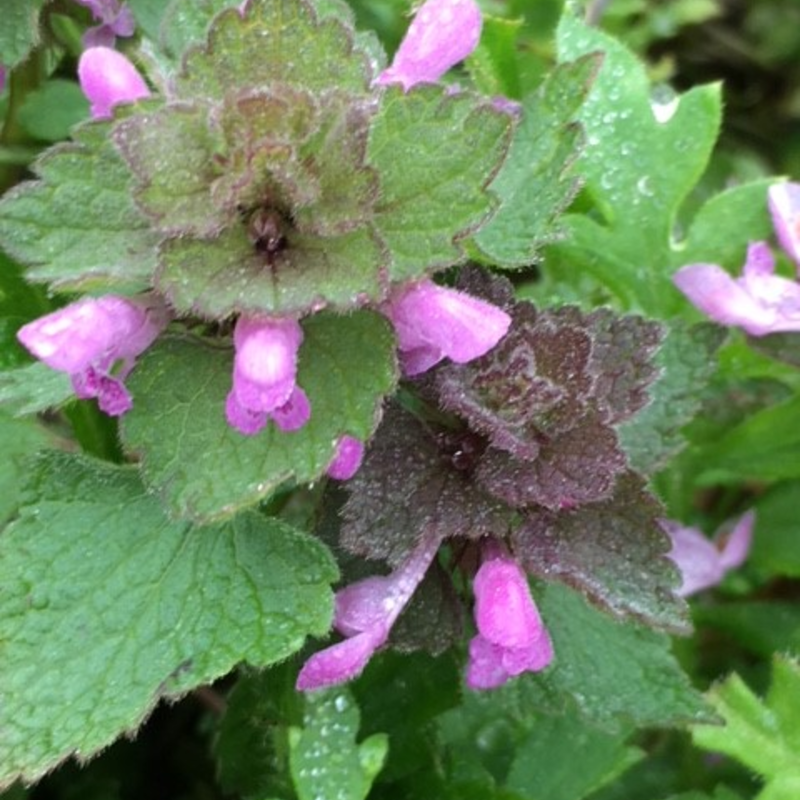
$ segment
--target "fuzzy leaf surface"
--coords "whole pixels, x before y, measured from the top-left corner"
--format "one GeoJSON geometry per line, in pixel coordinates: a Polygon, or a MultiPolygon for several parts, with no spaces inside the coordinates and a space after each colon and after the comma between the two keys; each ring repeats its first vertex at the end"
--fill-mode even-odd
{"type": "Polygon", "coordinates": [[[45,0],[5,0],[3,7],[3,24],[0,28],[0,61],[6,68],[10,68],[23,61],[30,51],[38,42],[40,37],[39,26],[39,16],[45,0]]]}
{"type": "Polygon", "coordinates": [[[0,372],[0,405],[15,416],[21,416],[37,413],[60,406],[74,397],[74,390],[68,376],[64,373],[56,371],[37,361],[31,364],[0,372]]]}
{"type": "Polygon", "coordinates": [[[38,181],[19,184],[0,200],[0,239],[8,252],[29,268],[27,274],[32,281],[48,281],[53,288],[67,290],[139,291],[148,286],[155,267],[157,237],[131,200],[128,168],[107,137],[108,125],[92,123],[75,130],[73,142],[52,147],[35,165],[38,181]]]}
{"type": "Polygon", "coordinates": [[[473,239],[482,252],[496,264],[507,267],[526,266],[534,260],[538,248],[553,239],[557,231],[554,226],[555,220],[573,198],[579,186],[571,167],[581,148],[583,138],[574,118],[585,98],[599,66],[599,57],[590,54],[574,62],[557,66],[537,93],[524,102],[522,120],[515,132],[507,159],[490,188],[501,200],[501,207],[473,239]]]}
{"type": "Polygon", "coordinates": [[[421,85],[406,93],[394,86],[386,88],[372,126],[367,159],[380,175],[381,197],[376,207],[376,224],[392,255],[390,273],[393,281],[409,280],[460,262],[465,258],[459,241],[477,230],[496,206],[496,199],[486,188],[500,167],[511,139],[512,119],[483,100],[467,93],[449,94],[442,87],[421,85]]]}
{"type": "Polygon", "coordinates": [[[685,601],[673,594],[679,584],[677,567],[664,556],[670,548],[669,539],[657,524],[657,518],[664,513],[659,504],[646,491],[641,478],[630,473],[618,480],[614,495],[606,501],[585,505],[571,512],[553,513],[540,508],[524,512],[522,524],[513,534],[515,553],[527,570],[544,578],[561,580],[581,592],[597,605],[621,619],[632,617],[653,627],[680,633],[690,632],[685,601]]]}
{"type": "Polygon", "coordinates": [[[536,594],[537,605],[554,642],[555,664],[538,675],[523,676],[497,691],[498,697],[518,708],[537,709],[550,713],[568,708],[574,701],[584,717],[602,727],[612,729],[631,724],[640,727],[651,725],[682,725],[688,722],[711,721],[714,717],[700,694],[693,689],[686,675],[670,652],[670,641],[667,636],[634,624],[615,621],[586,602],[578,593],[554,582],[536,594]]]}
{"type": "Polygon", "coordinates": [[[225,674],[242,660],[261,667],[282,660],[301,647],[307,635],[323,635],[331,620],[331,582],[336,579],[336,566],[320,543],[275,520],[245,513],[225,525],[200,528],[168,521],[157,501],[145,491],[136,471],[66,454],[49,454],[34,468],[19,516],[4,533],[0,549],[0,570],[11,578],[2,597],[0,621],[0,787],[17,779],[34,780],[72,754],[88,758],[123,733],[134,730],[161,698],[175,697],[225,674]]]}
{"type": "Polygon", "coordinates": [[[234,7],[217,16],[211,28],[207,44],[188,53],[176,82],[178,96],[221,100],[231,87],[266,86],[276,83],[294,84],[316,93],[335,88],[354,94],[365,94],[373,77],[368,56],[357,47],[353,27],[343,21],[343,15],[327,15],[321,18],[307,0],[251,0],[244,7],[242,16],[234,7]]]}
{"type": "Polygon", "coordinates": [[[340,540],[346,550],[369,559],[384,560],[395,566],[405,557],[423,534],[435,530],[442,538],[457,537],[477,538],[492,534],[501,535],[508,527],[507,510],[499,503],[481,492],[471,481],[468,474],[453,466],[463,454],[468,454],[475,437],[455,434],[449,440],[445,434],[439,439],[408,412],[392,406],[367,451],[362,467],[347,484],[349,499],[344,508],[340,540]]]}
{"type": "Polygon", "coordinates": [[[384,318],[370,312],[358,312],[345,317],[319,313],[304,323],[305,337],[299,356],[298,383],[307,393],[311,406],[311,420],[300,430],[284,434],[272,424],[255,436],[245,436],[227,425],[224,412],[225,399],[231,387],[233,351],[191,338],[164,337],[142,357],[127,382],[134,397],[134,409],[123,418],[122,438],[125,448],[141,455],[145,482],[161,496],[172,516],[204,520],[225,517],[264,498],[286,481],[309,482],[321,476],[333,457],[335,443],[344,432],[367,441],[377,424],[383,397],[393,389],[396,379],[394,339],[384,318]]]}
{"type": "Polygon", "coordinates": [[[373,734],[357,745],[355,740],[360,726],[360,715],[358,707],[348,689],[338,689],[306,694],[302,729],[296,728],[289,733],[289,762],[294,786],[299,800],[315,800],[320,797],[335,797],[344,800],[363,800],[370,791],[373,782],[383,766],[388,750],[388,737],[383,733],[373,734]]]}

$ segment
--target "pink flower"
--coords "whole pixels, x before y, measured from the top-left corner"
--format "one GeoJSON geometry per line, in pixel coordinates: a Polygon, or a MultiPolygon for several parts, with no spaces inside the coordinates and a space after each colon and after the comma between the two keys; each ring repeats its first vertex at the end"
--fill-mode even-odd
{"type": "Polygon", "coordinates": [[[495,346],[506,333],[511,323],[511,317],[498,307],[459,291],[439,286],[428,280],[401,287],[383,304],[382,311],[392,321],[397,337],[404,373],[411,376],[423,373],[447,356],[457,363],[466,363],[485,354],[495,346]]]}
{"type": "Polygon", "coordinates": [[[229,424],[245,435],[252,435],[260,431],[271,418],[281,430],[292,431],[303,427],[310,417],[309,401],[303,390],[296,386],[297,360],[299,348],[303,338],[302,328],[296,320],[265,317],[239,317],[234,332],[235,356],[234,360],[233,385],[226,402],[226,416],[229,424]]]}
{"type": "Polygon", "coordinates": [[[334,458],[326,470],[328,476],[337,480],[349,480],[358,470],[364,457],[364,446],[362,442],[352,436],[344,435],[337,442],[334,458]]]}
{"type": "Polygon", "coordinates": [[[427,0],[418,10],[394,58],[392,65],[378,77],[378,84],[402,83],[405,92],[417,83],[434,83],[453,66],[471,54],[477,45],[481,35],[482,21],[480,9],[473,0],[427,0]]]}
{"type": "Polygon", "coordinates": [[[683,581],[676,594],[685,597],[719,584],[727,572],[740,566],[749,554],[756,513],[750,510],[737,520],[727,536],[717,535],[715,541],[710,540],[698,529],[684,526],[672,520],[661,520],[660,524],[672,541],[672,549],[667,555],[680,569],[683,581]]]}
{"type": "Polygon", "coordinates": [[[777,237],[783,249],[794,261],[800,270],[800,184],[787,182],[772,185],[768,191],[768,203],[772,216],[777,237]]]}
{"type": "Polygon", "coordinates": [[[503,684],[513,677],[526,671],[535,672],[543,669],[549,665],[553,657],[552,643],[531,595],[526,575],[514,559],[497,542],[489,542],[484,548],[484,559],[474,579],[475,607],[475,620],[479,633],[470,641],[467,685],[473,689],[489,689],[503,684]]]}
{"type": "Polygon", "coordinates": [[[132,400],[123,382],[133,368],[136,357],[151,345],[170,320],[164,304],[154,298],[136,301],[113,295],[81,300],[23,326],[17,333],[18,340],[37,358],[52,368],[69,374],[77,396],[82,399],[97,398],[100,409],[112,416],[120,416],[132,408],[132,400]]]}
{"type": "Polygon", "coordinates": [[[129,37],[133,35],[135,28],[135,21],[131,10],[121,0],[74,0],[80,4],[90,9],[95,20],[99,20],[100,24],[87,30],[83,38],[83,47],[113,47],[117,36],[124,37],[129,37]]]}
{"type": "Polygon", "coordinates": [[[107,47],[92,47],[85,50],[80,59],[78,67],[78,73],[81,89],[90,102],[92,117],[96,119],[111,119],[113,107],[119,104],[132,102],[148,97],[150,93],[148,87],[134,65],[123,55],[107,47]]]}
{"type": "Polygon", "coordinates": [[[750,245],[742,276],[735,279],[719,266],[712,264],[694,264],[681,268],[673,278],[676,285],[700,311],[721,324],[740,327],[755,337],[778,332],[800,331],[800,283],[774,275],[774,259],[766,243],[758,242],[750,245]]]}
{"type": "Polygon", "coordinates": [[[347,638],[315,654],[305,663],[298,676],[296,688],[301,691],[324,688],[351,680],[360,674],[376,650],[386,642],[392,627],[426,573],[438,550],[439,536],[430,535],[422,540],[397,569],[387,576],[366,578],[341,590],[336,595],[334,627],[347,638]]]}

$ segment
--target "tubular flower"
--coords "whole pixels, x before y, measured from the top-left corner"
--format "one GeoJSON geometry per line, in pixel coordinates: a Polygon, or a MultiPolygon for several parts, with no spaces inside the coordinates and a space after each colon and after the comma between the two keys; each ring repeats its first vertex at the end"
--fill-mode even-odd
{"type": "Polygon", "coordinates": [[[346,587],[336,594],[334,627],[345,636],[344,640],[315,654],[305,663],[298,676],[296,688],[302,691],[324,688],[351,680],[360,674],[376,650],[386,642],[392,627],[425,575],[437,552],[439,543],[438,536],[431,535],[422,540],[399,567],[388,576],[371,577],[346,587]]]}
{"type": "Polygon", "coordinates": [[[226,402],[226,416],[229,424],[245,435],[252,435],[263,429],[270,417],[283,432],[300,429],[310,418],[310,406],[307,396],[296,384],[297,361],[298,351],[303,339],[302,328],[296,320],[264,317],[239,317],[234,332],[235,354],[233,376],[233,385],[226,402]]]}
{"type": "Polygon", "coordinates": [[[334,458],[326,470],[328,476],[337,480],[348,480],[353,477],[360,467],[364,454],[364,446],[362,442],[352,436],[344,435],[337,442],[334,458]]]}
{"type": "Polygon", "coordinates": [[[552,643],[531,595],[525,573],[515,560],[496,542],[489,542],[484,548],[484,559],[474,579],[475,617],[478,634],[470,641],[467,685],[473,689],[487,689],[499,686],[525,671],[535,672],[543,669],[549,665],[553,657],[552,643]]]}
{"type": "Polygon", "coordinates": [[[418,10],[395,56],[392,65],[378,77],[378,84],[402,83],[405,92],[417,83],[435,83],[449,69],[472,53],[479,41],[482,27],[481,11],[473,0],[428,0],[418,10]]]}
{"type": "Polygon", "coordinates": [[[138,301],[112,295],[103,297],[84,299],[25,325],[17,333],[18,340],[37,358],[52,368],[70,374],[76,395],[82,399],[97,398],[100,409],[112,416],[120,416],[132,408],[132,400],[123,382],[133,368],[136,357],[151,345],[169,321],[169,315],[164,305],[154,298],[138,301]]]}
{"type": "Polygon", "coordinates": [[[741,327],[750,335],[759,336],[779,332],[800,331],[800,283],[774,275],[774,259],[766,243],[757,242],[750,245],[742,276],[735,279],[719,266],[712,264],[694,264],[681,268],[673,278],[676,285],[698,309],[715,321],[725,325],[741,327]]]}
{"type": "Polygon", "coordinates": [[[794,261],[800,271],[800,184],[789,182],[772,185],[768,191],[768,205],[771,213],[776,234],[779,242],[784,250],[794,261]]]}
{"type": "Polygon", "coordinates": [[[398,289],[383,305],[382,310],[392,323],[397,336],[404,374],[411,376],[421,374],[446,357],[458,363],[466,363],[485,354],[495,346],[506,333],[511,323],[510,315],[498,307],[459,291],[439,286],[427,279],[398,289]]]}
{"type": "Polygon", "coordinates": [[[108,47],[91,47],[84,51],[78,64],[78,73],[81,89],[91,104],[91,116],[96,119],[108,119],[112,117],[113,106],[149,97],[150,93],[146,83],[133,64],[123,55],[108,47]]]}
{"type": "Polygon", "coordinates": [[[135,21],[132,12],[128,6],[119,0],[76,0],[79,4],[89,8],[93,16],[100,24],[88,29],[83,37],[83,44],[86,48],[103,46],[110,48],[114,46],[116,37],[129,37],[133,35],[135,28],[135,21]]]}
{"type": "Polygon", "coordinates": [[[735,522],[728,535],[724,536],[718,533],[714,541],[710,540],[698,529],[684,526],[672,520],[661,520],[660,524],[672,541],[672,548],[668,555],[679,568],[682,576],[682,584],[675,594],[685,597],[719,584],[727,572],[739,567],[747,557],[751,546],[755,515],[754,511],[749,511],[735,522]]]}

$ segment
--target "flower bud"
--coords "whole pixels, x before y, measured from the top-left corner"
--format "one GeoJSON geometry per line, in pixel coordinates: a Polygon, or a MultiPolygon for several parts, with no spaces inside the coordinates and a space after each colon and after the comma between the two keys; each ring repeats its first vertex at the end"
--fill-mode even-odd
{"type": "Polygon", "coordinates": [[[147,97],[151,94],[144,80],[135,67],[124,55],[110,48],[101,46],[88,48],[81,56],[78,67],[78,72],[81,89],[90,102],[92,117],[96,119],[109,119],[113,116],[112,111],[113,107],[119,104],[133,102],[147,97]]]}

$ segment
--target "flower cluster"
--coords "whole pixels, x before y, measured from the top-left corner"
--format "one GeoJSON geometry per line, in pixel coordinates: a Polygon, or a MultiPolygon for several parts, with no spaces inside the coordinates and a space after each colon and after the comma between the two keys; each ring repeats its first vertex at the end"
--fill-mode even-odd
{"type": "MultiPolygon", "coordinates": [[[[752,336],[763,336],[771,333],[800,331],[800,283],[775,275],[775,260],[766,242],[755,242],[749,246],[742,276],[734,279],[719,265],[700,263],[682,267],[674,277],[675,284],[697,308],[712,319],[724,325],[740,327],[752,336]]],[[[800,183],[783,183],[771,186],[768,193],[768,201],[777,237],[784,250],[800,268],[800,183]]]]}
{"type": "MultiPolygon", "coordinates": [[[[21,330],[20,341],[34,354],[54,368],[69,372],[79,397],[98,397],[102,410],[114,415],[124,414],[133,404],[123,382],[133,365],[133,358],[151,344],[166,323],[165,309],[158,326],[137,323],[138,302],[110,296],[91,301],[82,300],[21,330]],[[126,317],[123,325],[109,310],[113,307],[126,317]],[[114,371],[113,363],[122,356],[125,368],[114,371]],[[88,328],[94,336],[83,335],[88,328]]],[[[271,421],[282,431],[294,431],[304,426],[313,412],[307,396],[296,380],[303,334],[300,315],[280,316],[267,313],[241,313],[235,323],[233,335],[234,355],[232,385],[223,411],[229,424],[244,436],[256,435],[271,421]]],[[[438,285],[426,278],[394,285],[375,306],[394,326],[403,367],[407,375],[421,374],[447,356],[460,364],[482,355],[495,346],[509,328],[510,316],[490,303],[438,285]]],[[[399,82],[406,91],[416,84],[438,81],[445,72],[474,49],[481,33],[481,13],[473,0],[429,0],[419,10],[392,64],[376,81],[380,88],[399,82]]],[[[112,119],[116,106],[149,98],[150,88],[130,60],[112,48],[115,36],[131,35],[134,26],[129,10],[117,0],[81,0],[102,24],[87,35],[87,47],[80,60],[78,70],[81,88],[90,102],[94,119],[112,119]]],[[[339,479],[347,479],[357,470],[363,455],[363,444],[349,435],[340,438],[328,474],[339,479]]],[[[256,245],[270,252],[281,248],[282,234],[274,217],[263,218],[256,245]]]]}

